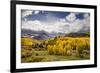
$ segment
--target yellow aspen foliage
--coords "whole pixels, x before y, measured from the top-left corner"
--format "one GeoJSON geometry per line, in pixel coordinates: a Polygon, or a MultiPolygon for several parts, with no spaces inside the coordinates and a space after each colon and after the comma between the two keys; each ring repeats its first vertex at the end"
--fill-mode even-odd
{"type": "Polygon", "coordinates": [[[21,57],[24,58],[28,57],[32,55],[32,49],[33,39],[32,38],[24,37],[26,38],[21,38],[21,57]]]}
{"type": "Polygon", "coordinates": [[[49,54],[53,54],[53,46],[49,45],[47,46],[49,54]]]}
{"type": "MultiPolygon", "coordinates": [[[[83,54],[81,53],[85,50],[90,50],[90,38],[88,37],[78,37],[80,38],[76,37],[77,38],[69,37],[59,37],[55,39],[57,40],[53,42],[56,42],[51,45],[48,45],[48,51],[50,54],[61,55],[71,55],[73,50],[75,51],[75,49],[78,53],[79,54],[83,54]]],[[[48,44],[49,44],[49,43],[48,42],[48,44]]]]}

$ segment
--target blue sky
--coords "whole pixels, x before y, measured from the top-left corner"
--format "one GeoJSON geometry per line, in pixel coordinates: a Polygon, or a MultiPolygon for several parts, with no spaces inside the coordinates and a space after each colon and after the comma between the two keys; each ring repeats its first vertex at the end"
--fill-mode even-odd
{"type": "Polygon", "coordinates": [[[88,13],[84,13],[80,12],[82,13],[76,12],[68,12],[52,11],[47,11],[31,10],[21,10],[22,24],[22,29],[27,29],[35,31],[42,31],[42,30],[47,32],[50,33],[54,32],[56,33],[60,33],[58,32],[63,33],[68,33],[73,32],[86,31],[88,32],[90,28],[90,14],[88,13]]]}

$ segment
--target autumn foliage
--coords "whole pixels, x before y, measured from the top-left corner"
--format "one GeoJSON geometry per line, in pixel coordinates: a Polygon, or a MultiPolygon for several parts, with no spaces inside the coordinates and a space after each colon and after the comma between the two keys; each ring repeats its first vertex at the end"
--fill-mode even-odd
{"type": "Polygon", "coordinates": [[[52,44],[51,45],[52,42],[51,43],[49,42],[47,47],[49,54],[62,55],[75,55],[82,56],[83,53],[89,53],[90,47],[90,39],[87,37],[82,37],[78,38],[77,36],[77,38],[67,37],[59,37],[58,39],[57,37],[55,41],[55,39],[51,41],[53,41],[56,43],[52,44]]]}
{"type": "Polygon", "coordinates": [[[33,40],[30,38],[21,38],[21,57],[28,57],[32,55],[32,48],[33,40]]]}
{"type": "Polygon", "coordinates": [[[39,62],[43,60],[44,61],[46,61],[57,60],[53,58],[55,57],[51,58],[53,56],[60,56],[68,58],[69,55],[69,59],[89,59],[90,57],[90,38],[88,37],[70,37],[62,36],[58,36],[54,38],[50,38],[46,40],[36,40],[32,38],[28,38],[28,37],[21,38],[21,56],[22,60],[20,61],[25,62],[39,62]]]}

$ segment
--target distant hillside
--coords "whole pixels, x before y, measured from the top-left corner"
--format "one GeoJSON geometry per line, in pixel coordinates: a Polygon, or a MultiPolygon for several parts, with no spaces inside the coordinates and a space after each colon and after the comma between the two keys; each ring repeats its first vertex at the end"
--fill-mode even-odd
{"type": "Polygon", "coordinates": [[[21,36],[24,37],[32,37],[34,39],[41,40],[45,40],[46,39],[55,37],[57,34],[58,33],[50,33],[43,31],[35,31],[23,29],[21,31],[21,36]]]}
{"type": "Polygon", "coordinates": [[[21,31],[21,37],[27,37],[32,38],[38,40],[45,40],[51,38],[53,38],[59,36],[72,37],[89,37],[90,35],[90,33],[88,32],[83,32],[69,33],[70,34],[64,33],[56,33],[52,32],[54,33],[50,33],[43,31],[35,31],[23,29],[21,31]]]}
{"type": "Polygon", "coordinates": [[[90,37],[90,33],[86,32],[88,33],[71,33],[64,35],[67,37],[90,37]]]}

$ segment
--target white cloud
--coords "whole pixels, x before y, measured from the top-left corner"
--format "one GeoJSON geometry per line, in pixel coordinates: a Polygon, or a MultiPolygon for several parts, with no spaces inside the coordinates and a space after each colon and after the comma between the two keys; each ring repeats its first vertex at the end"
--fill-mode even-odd
{"type": "Polygon", "coordinates": [[[40,31],[43,30],[49,32],[49,33],[54,32],[62,32],[60,31],[64,29],[62,27],[67,24],[60,22],[56,22],[56,23],[51,25],[45,24],[37,20],[33,20],[35,21],[22,21],[22,29],[28,29],[36,31],[40,31]]]}
{"type": "Polygon", "coordinates": [[[30,10],[25,10],[23,11],[22,12],[22,17],[29,16],[27,15],[32,15],[32,12],[34,11],[30,10]]]}
{"type": "Polygon", "coordinates": [[[60,19],[61,22],[65,22],[67,20],[63,19],[60,19]]]}
{"type": "Polygon", "coordinates": [[[84,25],[82,24],[82,20],[76,19],[78,20],[76,20],[72,23],[70,25],[70,32],[77,32],[82,29],[84,25]]]}
{"type": "MultiPolygon", "coordinates": [[[[53,18],[52,23],[49,23],[52,21],[45,22],[47,23],[43,22],[42,22],[38,20],[31,21],[27,21],[23,20],[22,23],[22,29],[29,29],[35,31],[39,31],[43,30],[50,33],[52,32],[56,32],[56,33],[60,32],[64,33],[77,32],[81,30],[88,30],[90,27],[90,19],[89,15],[85,15],[84,14],[85,18],[80,20],[81,19],[76,19],[76,15],[74,13],[70,13],[67,18],[67,16],[66,15],[67,20],[69,21],[66,21],[66,19],[59,19],[59,21],[55,21],[57,17],[54,17],[53,15],[54,20],[53,18]]],[[[50,15],[50,18],[48,17],[50,20],[51,16],[50,15]]]]}
{"type": "Polygon", "coordinates": [[[67,21],[72,22],[76,20],[76,16],[75,13],[70,13],[67,17],[66,15],[66,20],[69,20],[67,21]]]}
{"type": "MultiPolygon", "coordinates": [[[[66,19],[70,22],[66,22],[69,23],[69,32],[77,32],[81,30],[82,31],[88,31],[90,28],[90,17],[88,13],[85,13],[84,15],[84,19],[76,19],[76,17],[77,13],[70,13],[67,17],[66,15],[66,19]]],[[[79,14],[79,13],[78,12],[78,14],[79,14]]]]}
{"type": "Polygon", "coordinates": [[[23,18],[27,16],[32,15],[32,13],[37,14],[39,14],[40,11],[36,11],[30,10],[26,10],[22,11],[22,16],[23,18]]]}
{"type": "Polygon", "coordinates": [[[82,23],[83,23],[84,27],[83,31],[84,29],[85,31],[89,29],[90,29],[90,16],[86,14],[85,17],[85,18],[82,23]]]}
{"type": "Polygon", "coordinates": [[[39,14],[40,11],[34,11],[34,14],[39,14]]]}
{"type": "Polygon", "coordinates": [[[35,20],[33,21],[22,21],[22,29],[27,29],[39,31],[40,30],[43,28],[40,22],[41,21],[35,20]]]}
{"type": "Polygon", "coordinates": [[[84,14],[84,18],[88,18],[89,16],[89,14],[84,14]]]}

